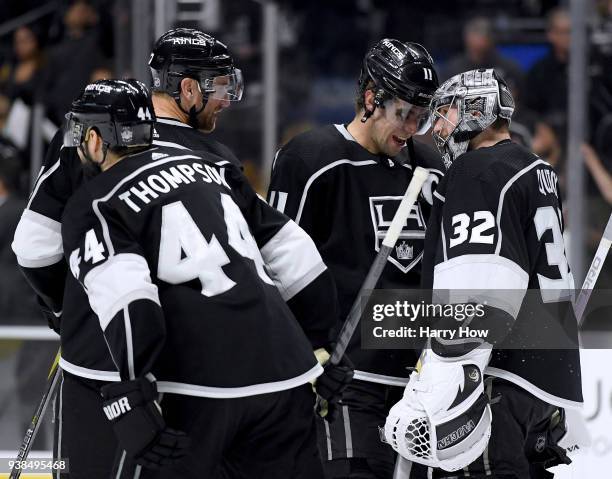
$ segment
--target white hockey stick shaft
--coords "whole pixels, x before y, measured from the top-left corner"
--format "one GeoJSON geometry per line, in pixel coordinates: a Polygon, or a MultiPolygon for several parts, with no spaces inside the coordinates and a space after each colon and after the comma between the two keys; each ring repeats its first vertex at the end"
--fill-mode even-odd
{"type": "Polygon", "coordinates": [[[331,364],[338,364],[343,356],[358,325],[361,314],[361,303],[367,299],[378,282],[389,256],[416,201],[424,183],[427,179],[429,174],[427,169],[420,167],[416,167],[409,185],[394,216],[377,255],[371,266],[338,336],[336,345],[329,360],[331,364]]]}
{"type": "Polygon", "coordinates": [[[581,290],[576,299],[574,306],[575,317],[578,322],[579,328],[583,325],[584,319],[584,313],[593,289],[600,273],[606,258],[612,245],[612,214],[611,214],[596,252],[586,276],[581,290]]]}

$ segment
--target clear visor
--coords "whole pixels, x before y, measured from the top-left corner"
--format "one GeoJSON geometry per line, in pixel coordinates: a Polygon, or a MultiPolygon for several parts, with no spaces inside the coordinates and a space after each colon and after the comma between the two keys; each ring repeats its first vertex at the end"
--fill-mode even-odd
{"type": "Polygon", "coordinates": [[[231,74],[207,78],[203,78],[200,83],[204,94],[210,99],[214,99],[232,101],[237,101],[241,100],[243,94],[244,86],[242,73],[240,69],[235,68],[231,74]]]}
{"type": "Polygon", "coordinates": [[[426,133],[431,126],[431,116],[428,108],[414,105],[398,98],[393,98],[384,102],[383,106],[386,119],[397,127],[409,131],[411,135],[422,135],[426,133]]]}
{"type": "Polygon", "coordinates": [[[63,129],[64,133],[63,140],[63,147],[78,147],[82,142],[84,134],[84,125],[77,120],[70,112],[66,116],[66,120],[63,129]]]}
{"type": "MultiPolygon", "coordinates": [[[[130,147],[135,146],[146,146],[151,144],[153,133],[153,122],[126,123],[116,124],[108,122],[108,116],[100,115],[100,120],[97,122],[94,115],[89,115],[88,120],[93,124],[95,124],[104,141],[113,145],[130,147]]],[[[76,117],[71,113],[66,114],[66,121],[64,125],[64,134],[63,147],[78,147],[83,141],[87,132],[85,125],[76,117]]]]}

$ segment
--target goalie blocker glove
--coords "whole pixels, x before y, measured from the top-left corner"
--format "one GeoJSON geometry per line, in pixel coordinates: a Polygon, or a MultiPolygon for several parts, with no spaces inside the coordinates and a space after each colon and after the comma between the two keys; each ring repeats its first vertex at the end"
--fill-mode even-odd
{"type": "Polygon", "coordinates": [[[425,349],[420,360],[420,366],[411,376],[402,399],[391,408],[385,424],[385,439],[397,453],[408,460],[447,471],[454,471],[464,468],[478,458],[486,448],[491,432],[491,411],[484,391],[483,373],[491,354],[491,346],[485,343],[459,356],[444,355],[434,340],[432,348],[425,349]]]}
{"type": "Polygon", "coordinates": [[[155,383],[145,378],[140,378],[135,380],[112,383],[101,388],[101,392],[103,399],[103,410],[106,416],[112,423],[112,427],[120,445],[126,451],[127,455],[143,466],[154,469],[171,464],[186,454],[190,441],[184,433],[167,427],[163,418],[160,407],[156,402],[157,390],[155,383]]]}

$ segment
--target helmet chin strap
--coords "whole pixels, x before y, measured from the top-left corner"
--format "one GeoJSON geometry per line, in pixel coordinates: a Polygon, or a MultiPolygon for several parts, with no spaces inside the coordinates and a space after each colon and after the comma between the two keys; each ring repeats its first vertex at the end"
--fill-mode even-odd
{"type": "MultiPolygon", "coordinates": [[[[207,98],[203,96],[202,107],[198,109],[193,104],[189,110],[187,110],[182,106],[180,96],[180,91],[174,98],[176,103],[180,110],[188,116],[188,120],[187,123],[192,127],[197,129],[199,125],[197,117],[203,111],[206,106],[207,102],[207,98]]],[[[201,88],[199,82],[196,83],[200,92],[201,92],[201,88]]]]}
{"type": "Polygon", "coordinates": [[[382,107],[385,99],[385,91],[379,88],[375,93],[374,102],[373,100],[374,105],[371,110],[365,109],[365,112],[360,122],[364,123],[373,115],[377,107],[382,107]]]}
{"type": "MultiPolygon", "coordinates": [[[[82,154],[85,160],[83,167],[87,177],[96,176],[102,172],[102,166],[105,162],[107,158],[108,148],[109,150],[109,144],[103,141],[102,145],[103,157],[100,163],[95,162],[93,158],[89,155],[85,148],[84,149],[82,144],[77,147],[82,154]]],[[[87,143],[86,140],[84,143],[87,143]]]]}

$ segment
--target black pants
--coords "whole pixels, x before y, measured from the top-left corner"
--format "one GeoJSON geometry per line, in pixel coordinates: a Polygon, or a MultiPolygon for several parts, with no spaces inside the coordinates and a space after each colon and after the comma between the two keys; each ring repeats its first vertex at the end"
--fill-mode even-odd
{"type": "MultiPolygon", "coordinates": [[[[316,444],[316,429],[313,410],[315,398],[310,385],[306,384],[297,388],[281,392],[234,399],[215,399],[169,394],[164,396],[161,404],[167,424],[171,427],[185,432],[191,437],[191,450],[185,458],[173,466],[156,471],[141,469],[139,479],[323,479],[323,474],[316,444]]],[[[125,460],[123,468],[134,467],[125,460]]],[[[122,471],[123,477],[129,477],[122,471]]]]}
{"type": "Polygon", "coordinates": [[[551,417],[558,408],[543,401],[510,382],[495,378],[489,378],[485,383],[490,400],[492,413],[492,433],[487,447],[483,455],[463,470],[451,473],[436,469],[430,472],[425,467],[414,464],[409,479],[451,479],[469,477],[473,479],[539,479],[552,478],[553,474],[544,469],[560,463],[564,454],[556,444],[554,432],[551,428],[551,417]]]}
{"type": "Polygon", "coordinates": [[[343,394],[342,406],[339,417],[333,423],[317,418],[317,427],[319,450],[322,457],[326,479],[392,479],[396,457],[395,453],[391,447],[381,441],[379,427],[384,425],[389,410],[402,396],[405,387],[391,386],[357,380],[353,380],[343,394]]]}
{"type": "Polygon", "coordinates": [[[53,479],[109,479],[118,447],[116,439],[109,422],[102,411],[102,401],[99,390],[105,383],[82,378],[75,376],[63,371],[57,396],[55,402],[55,445],[54,456],[68,460],[68,473],[53,473],[53,479]]]}

